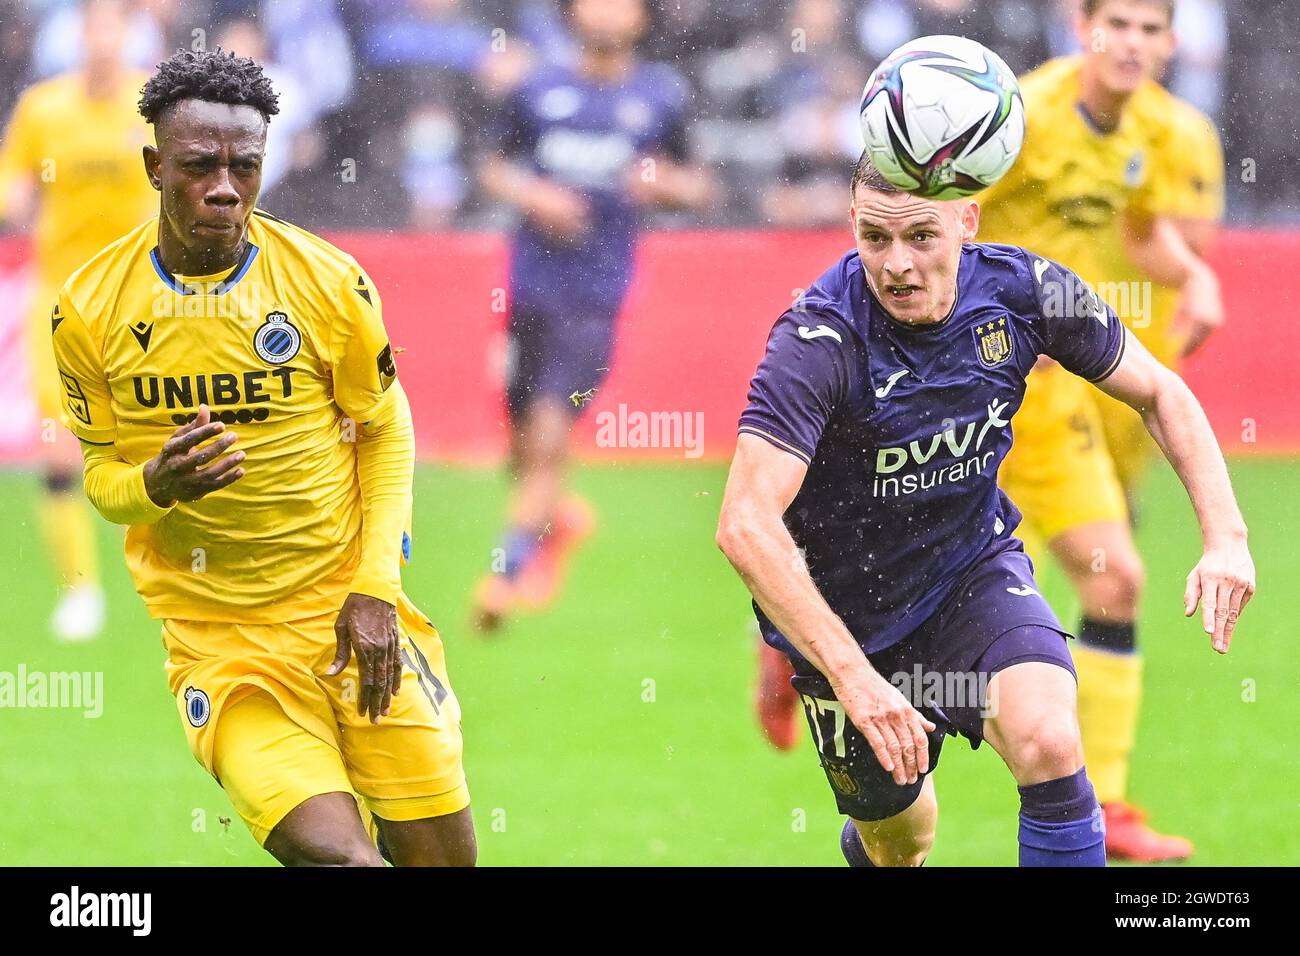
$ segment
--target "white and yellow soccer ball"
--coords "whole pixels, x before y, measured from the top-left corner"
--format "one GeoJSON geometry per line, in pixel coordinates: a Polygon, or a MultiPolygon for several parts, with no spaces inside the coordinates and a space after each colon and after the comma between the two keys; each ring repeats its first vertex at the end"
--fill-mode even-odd
{"type": "Polygon", "coordinates": [[[1020,152],[1025,133],[1025,114],[1018,81],[1002,59],[978,42],[964,37],[940,35],[915,39],[894,50],[872,74],[863,93],[860,116],[866,149],[883,177],[901,189],[925,198],[950,199],[973,194],[996,182],[1011,168],[1020,152]]]}

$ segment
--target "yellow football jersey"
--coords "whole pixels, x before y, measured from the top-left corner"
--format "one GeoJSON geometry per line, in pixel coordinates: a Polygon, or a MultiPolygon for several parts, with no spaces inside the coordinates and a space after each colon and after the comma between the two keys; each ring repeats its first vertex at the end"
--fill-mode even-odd
{"type": "Polygon", "coordinates": [[[1155,175],[1162,180],[1156,212],[1178,218],[1218,222],[1223,218],[1225,207],[1225,161],[1220,138],[1212,120],[1192,104],[1175,96],[1156,84],[1145,85],[1133,99],[1130,107],[1140,112],[1140,122],[1162,130],[1163,135],[1158,148],[1155,175]]]}
{"type": "Polygon", "coordinates": [[[1099,132],[1079,109],[1079,74],[1082,58],[1077,56],[1051,60],[1020,80],[1027,121],[1026,137],[1019,159],[1003,179],[975,197],[982,209],[978,240],[1014,244],[1064,264],[1095,287],[1120,280],[1131,272],[1124,246],[1124,218],[1127,213],[1153,215],[1162,209],[1161,182],[1152,172],[1159,139],[1135,110],[1124,110],[1118,128],[1108,133],[1099,132]]]}
{"type": "Polygon", "coordinates": [[[143,171],[142,148],[151,139],[148,125],[138,111],[139,90],[148,76],[131,72],[120,81],[118,90],[109,98],[90,97],[81,73],[66,74],[32,86],[20,96],[0,146],[0,203],[6,202],[12,181],[28,177],[38,185],[39,205],[33,233],[38,279],[43,288],[57,289],[73,272],[100,250],[158,212],[158,198],[143,171]]]}
{"type": "Polygon", "coordinates": [[[376,291],[354,259],[317,237],[258,211],[251,220],[246,254],[235,268],[222,276],[188,277],[167,274],[157,257],[157,218],[138,227],[79,269],[61,290],[54,316],[54,348],[72,431],[85,442],[114,445],[120,459],[136,466],[155,456],[178,425],[193,419],[201,403],[237,432],[245,458],[243,479],[198,501],[179,503],[153,524],[130,525],[126,541],[127,561],[138,590],[154,617],[186,620],[267,623],[297,620],[340,607],[360,560],[361,497],[357,474],[356,431],[395,398],[395,369],[376,291]]]}
{"type": "MultiPolygon", "coordinates": [[[[1158,142],[1153,173],[1162,182],[1153,212],[1181,220],[1221,221],[1225,206],[1224,157],[1218,134],[1210,119],[1189,103],[1174,96],[1155,84],[1147,84],[1135,95],[1130,105],[1144,127],[1151,129],[1158,142]]],[[[1179,289],[1150,280],[1135,263],[1128,262],[1128,272],[1119,278],[1135,289],[1140,282],[1150,289],[1150,308],[1141,320],[1129,323],[1140,339],[1165,364],[1174,366],[1178,363],[1181,340],[1174,332],[1173,323],[1179,301],[1179,289]]]]}
{"type": "MultiPolygon", "coordinates": [[[[1221,221],[1225,206],[1225,171],[1222,147],[1214,124],[1198,109],[1157,86],[1148,85],[1135,97],[1129,107],[1138,111],[1143,124],[1162,131],[1162,147],[1157,151],[1161,161],[1154,174],[1162,179],[1158,212],[1178,220],[1221,221]]],[[[1093,395],[1104,426],[1106,442],[1123,486],[1134,488],[1157,450],[1138,414],[1125,405],[1100,393],[1093,395]]],[[[1133,288],[1150,288],[1149,312],[1142,322],[1131,322],[1132,329],[1158,360],[1175,369],[1180,362],[1183,336],[1173,327],[1181,295],[1177,288],[1150,281],[1136,264],[1131,263],[1127,283],[1133,288]]]]}

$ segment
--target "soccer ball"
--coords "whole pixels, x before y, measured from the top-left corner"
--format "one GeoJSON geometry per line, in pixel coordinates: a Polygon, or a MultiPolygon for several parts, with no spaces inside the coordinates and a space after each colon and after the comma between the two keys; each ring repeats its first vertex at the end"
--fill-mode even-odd
{"type": "Polygon", "coordinates": [[[899,47],[874,71],[862,95],[860,116],[865,145],[877,170],[893,185],[923,198],[950,199],[973,194],[996,182],[1010,169],[1019,154],[1025,135],[1025,112],[1017,80],[1002,59],[978,42],[963,37],[942,35],[919,38],[899,47]]]}

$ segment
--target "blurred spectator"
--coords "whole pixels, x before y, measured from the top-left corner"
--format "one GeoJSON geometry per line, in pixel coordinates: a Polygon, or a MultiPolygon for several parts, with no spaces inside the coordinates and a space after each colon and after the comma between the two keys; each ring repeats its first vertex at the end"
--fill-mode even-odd
{"type": "MultiPolygon", "coordinates": [[[[509,93],[540,63],[571,63],[575,49],[554,0],[127,0],[132,21],[126,62],[148,69],[169,50],[199,42],[257,50],[282,93],[284,110],[271,127],[265,189],[285,215],[317,226],[480,227],[499,222],[500,209],[480,199],[466,164],[509,93]]],[[[1019,73],[1077,49],[1072,23],[1078,0],[657,0],[642,55],[674,65],[690,82],[688,143],[692,160],[716,170],[731,196],[711,215],[731,225],[767,221],[797,226],[839,221],[844,165],[860,148],[855,109],[866,75],[891,49],[917,36],[939,33],[963,34],[990,45],[1019,73]]],[[[1165,82],[1218,121],[1232,165],[1251,158],[1267,188],[1230,175],[1229,215],[1297,222],[1300,179],[1284,172],[1300,161],[1294,121],[1262,122],[1252,104],[1268,104],[1271,116],[1291,117],[1300,111],[1300,90],[1293,61],[1299,29],[1292,0],[1178,0],[1175,26],[1180,42],[1165,82]]],[[[74,0],[0,0],[0,120],[24,84],[76,66],[80,57],[80,12],[74,0]]]]}
{"type": "Polygon", "coordinates": [[[451,225],[458,210],[470,190],[470,174],[462,158],[465,144],[460,125],[451,111],[437,103],[428,102],[413,109],[404,126],[402,144],[403,152],[401,180],[411,205],[410,224],[416,228],[441,229],[451,225]]]}
{"type": "Polygon", "coordinates": [[[1047,4],[1044,16],[1044,31],[1047,43],[1047,53],[1049,58],[1065,56],[1079,51],[1079,46],[1074,23],[1080,7],[1080,0],[1056,0],[1047,4]]]}
{"type": "MultiPolygon", "coordinates": [[[[49,5],[39,24],[32,50],[30,80],[43,79],[77,68],[83,61],[82,30],[83,10],[80,2],[69,1],[49,5]]],[[[124,64],[139,69],[152,69],[165,55],[167,45],[161,18],[157,16],[152,4],[137,2],[130,5],[129,22],[123,54],[124,64]]],[[[167,4],[159,4],[163,11],[167,9],[167,4]]]]}
{"type": "Polygon", "coordinates": [[[377,70],[388,70],[400,67],[425,67],[444,68],[464,74],[472,73],[487,52],[490,39],[489,29],[470,13],[468,5],[458,0],[408,0],[396,2],[389,0],[371,0],[361,5],[370,7],[372,19],[365,32],[360,53],[365,66],[377,70]]]}
{"type": "Polygon", "coordinates": [[[862,149],[857,110],[870,67],[854,45],[854,36],[843,29],[847,20],[844,0],[797,0],[790,8],[785,33],[793,39],[785,62],[764,88],[763,99],[778,116],[778,138],[783,157],[779,178],[763,192],[762,213],[774,224],[790,226],[817,226],[842,222],[847,210],[846,176],[862,149]]]}
{"type": "Polygon", "coordinates": [[[953,34],[966,36],[984,43],[997,52],[1016,73],[1027,71],[1046,57],[1048,45],[1044,30],[1046,4],[1038,0],[919,0],[867,0],[861,9],[857,22],[857,30],[861,46],[871,57],[872,67],[899,45],[916,37],[940,34],[953,34]]]}
{"type": "Polygon", "coordinates": [[[1172,72],[1167,84],[1173,93],[1187,100],[1217,121],[1222,105],[1223,81],[1223,63],[1228,47],[1227,14],[1223,0],[1180,0],[1175,9],[1174,27],[1178,40],[1172,72]]]}
{"type": "Polygon", "coordinates": [[[261,18],[271,56],[286,69],[294,73],[307,96],[309,109],[316,116],[342,108],[352,95],[356,72],[351,38],[344,27],[338,0],[264,0],[260,8],[261,18]]]}
{"type": "Polygon", "coordinates": [[[279,112],[268,125],[266,151],[262,174],[262,190],[269,193],[290,168],[293,153],[293,141],[301,131],[311,126],[319,117],[313,109],[314,104],[304,91],[297,77],[267,54],[263,35],[253,20],[233,20],[221,27],[215,38],[216,46],[242,57],[249,57],[260,63],[279,97],[279,112]]]}
{"type": "Polygon", "coordinates": [[[28,5],[21,0],[0,0],[0,116],[7,117],[26,82],[30,53],[30,38],[32,26],[28,5]]]}

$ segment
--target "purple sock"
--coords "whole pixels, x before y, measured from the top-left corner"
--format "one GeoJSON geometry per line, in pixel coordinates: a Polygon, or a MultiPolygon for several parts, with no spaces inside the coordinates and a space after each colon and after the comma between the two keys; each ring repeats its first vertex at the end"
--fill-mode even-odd
{"type": "Polygon", "coordinates": [[[841,836],[841,850],[850,868],[874,868],[874,865],[866,853],[855,825],[851,818],[845,821],[841,836]]]}
{"type": "Polygon", "coordinates": [[[512,580],[532,558],[539,547],[538,534],[537,530],[513,527],[507,530],[501,545],[505,558],[505,575],[512,580]]]}
{"type": "Polygon", "coordinates": [[[1086,775],[1086,767],[1072,775],[1019,788],[1021,799],[1019,834],[1019,863],[1023,867],[1105,866],[1104,828],[1102,815],[1093,788],[1086,775]]]}

